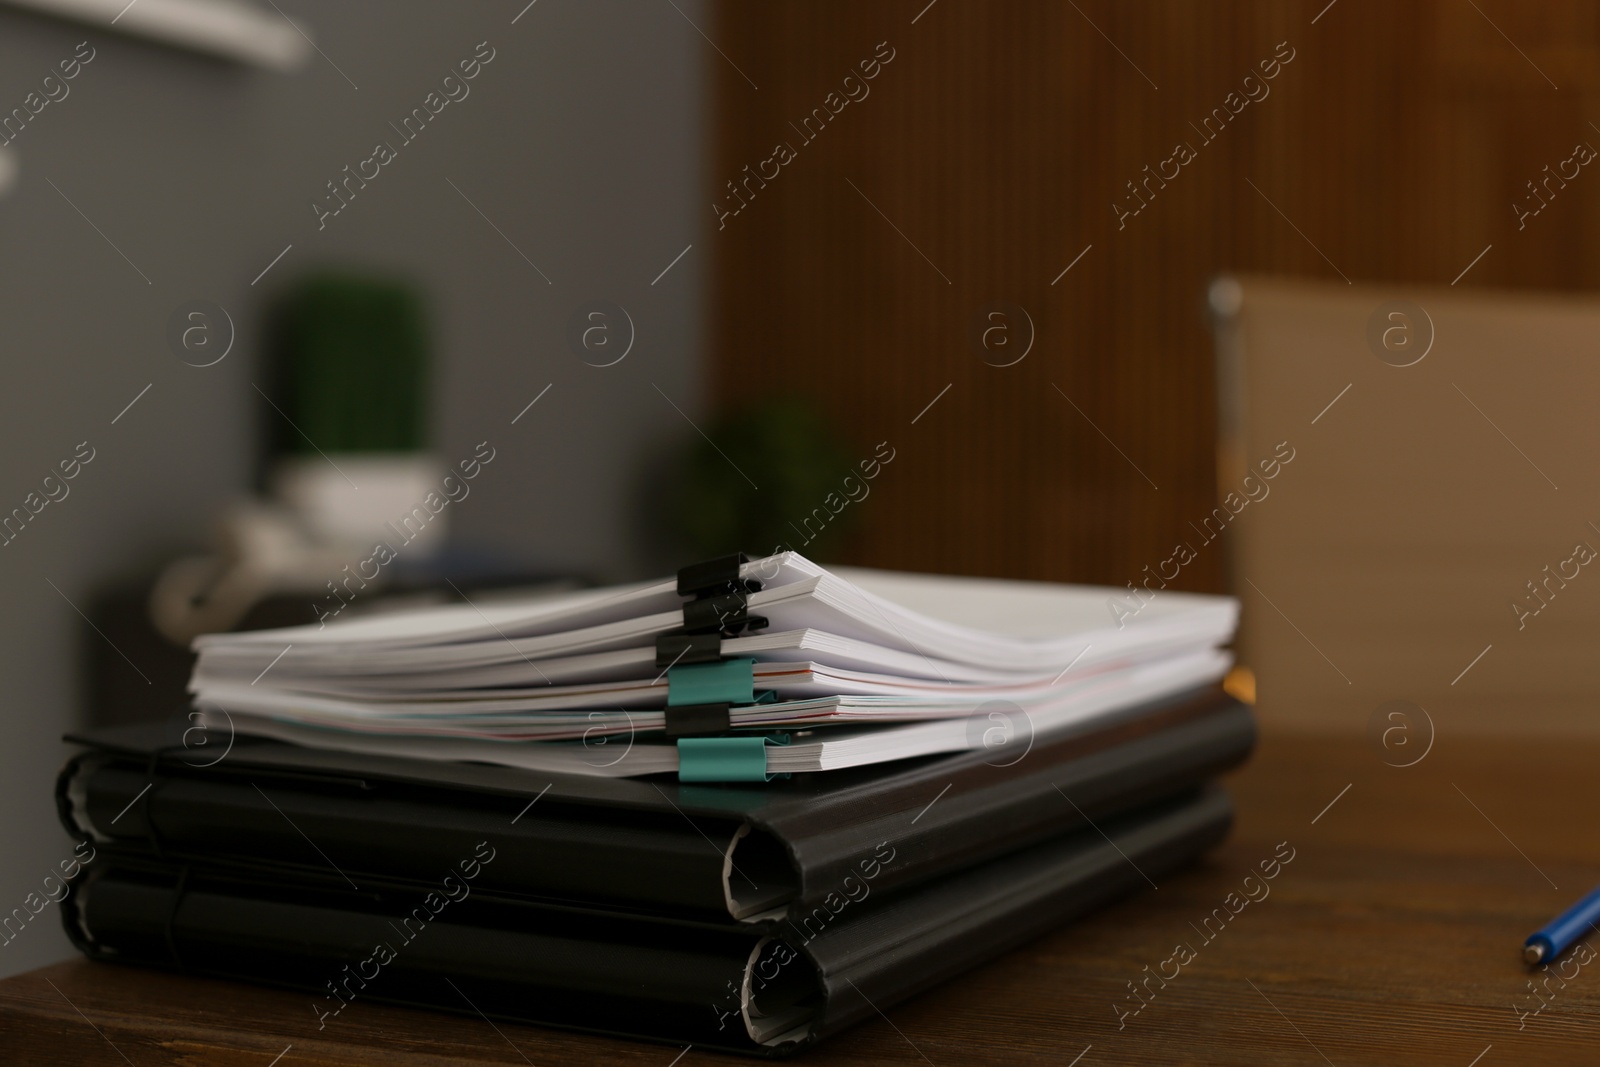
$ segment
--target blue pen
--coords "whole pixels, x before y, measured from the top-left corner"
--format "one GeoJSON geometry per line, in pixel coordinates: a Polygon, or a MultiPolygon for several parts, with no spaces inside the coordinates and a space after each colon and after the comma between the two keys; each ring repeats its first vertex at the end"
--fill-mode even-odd
{"type": "Polygon", "coordinates": [[[1523,951],[1524,961],[1531,965],[1537,965],[1550,960],[1562,953],[1588,931],[1600,925],[1600,887],[1579,900],[1571,907],[1527,939],[1523,951]]]}

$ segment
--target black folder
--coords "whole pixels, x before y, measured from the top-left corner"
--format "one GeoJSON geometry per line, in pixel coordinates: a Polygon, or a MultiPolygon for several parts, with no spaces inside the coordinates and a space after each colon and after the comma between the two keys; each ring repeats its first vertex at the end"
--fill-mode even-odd
{"type": "Polygon", "coordinates": [[[846,901],[808,925],[798,917],[749,923],[650,916],[503,897],[487,891],[487,875],[510,855],[485,841],[463,844],[460,861],[413,884],[363,879],[357,889],[330,875],[257,876],[194,865],[102,853],[84,886],[62,904],[68,935],[91,957],[303,989],[309,993],[299,1031],[309,1036],[334,1026],[348,1006],[369,999],[767,1056],[789,1054],[1107,902],[1138,892],[1223,839],[1231,823],[1232,807],[1222,791],[1208,786],[1052,839],[889,898],[846,901]]]}
{"type": "Polygon", "coordinates": [[[739,919],[808,912],[852,877],[882,894],[908,888],[1214,777],[1246,759],[1256,737],[1250,711],[1217,689],[1205,689],[1147,705],[1083,734],[1035,744],[1021,753],[1016,746],[748,785],[549,775],[498,766],[430,761],[312,749],[239,736],[220,760],[215,748],[184,747],[178,727],[120,728],[71,737],[89,748],[69,761],[58,782],[58,809],[69,832],[115,851],[246,868],[340,874],[358,884],[450,865],[465,840],[487,840],[501,855],[480,888],[497,893],[739,919]]]}

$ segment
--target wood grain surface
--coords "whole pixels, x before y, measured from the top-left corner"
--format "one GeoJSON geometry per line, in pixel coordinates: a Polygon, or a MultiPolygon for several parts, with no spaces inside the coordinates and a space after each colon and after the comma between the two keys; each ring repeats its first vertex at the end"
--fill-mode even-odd
{"type": "MultiPolygon", "coordinates": [[[[710,386],[720,406],[775,393],[812,392],[863,456],[884,440],[898,451],[861,506],[848,560],[871,566],[1114,584],[1136,581],[1216,505],[1213,343],[1205,308],[1206,286],[1217,273],[1242,271],[1383,286],[1400,298],[1414,285],[1592,290],[1600,279],[1600,180],[1570,181],[1537,217],[1520,219],[1513,207],[1582,140],[1600,147],[1600,8],[1583,2],[1324,0],[1165,0],[1161,4],[816,0],[762,4],[721,0],[706,31],[726,57],[709,57],[717,106],[709,197],[739,213],[714,224],[710,386]],[[1012,366],[989,365],[973,347],[974,322],[995,301],[1025,309],[1036,332],[1033,350],[1012,366]],[[816,135],[796,129],[834,91],[861,91],[816,135]],[[843,82],[883,41],[895,55],[865,87],[843,82]],[[770,181],[749,180],[779,143],[797,153],[770,181]],[[1217,135],[1199,129],[1231,97],[1240,113],[1217,135]],[[1281,47],[1293,57],[1265,84],[1258,75],[1281,47]],[[1162,165],[1182,142],[1197,154],[1180,168],[1162,165]],[[750,181],[744,208],[725,184],[750,181]]],[[[1176,580],[1179,588],[1224,589],[1223,554],[1205,550],[1176,580]]]]}
{"type": "MultiPolygon", "coordinates": [[[[1591,1064],[1597,1060],[1600,962],[1552,974],[1536,999],[1517,953],[1523,938],[1599,880],[1600,831],[1576,815],[1600,764],[1600,743],[1544,744],[1445,735],[1412,767],[1386,766],[1383,752],[1359,737],[1276,732],[1270,726],[1254,761],[1230,780],[1241,811],[1234,836],[1205,862],[1134,898],[888,1011],[887,1019],[861,1025],[800,1058],[805,1064],[1072,1064],[1197,1064],[1418,1065],[1591,1064]],[[1195,954],[1134,1016],[1127,986],[1161,967],[1171,976],[1180,942],[1195,954]],[[1284,841],[1295,857],[1268,883],[1244,882],[1284,841]],[[1198,929],[1216,908],[1228,913],[1230,892],[1239,910],[1207,940],[1198,929]]],[[[723,1056],[357,1002],[320,1033],[303,995],[75,961],[0,981],[0,1060],[9,1065],[207,1065],[255,1067],[333,1065],[537,1064],[543,1067],[604,1063],[662,1067],[734,1062],[723,1056]]]]}

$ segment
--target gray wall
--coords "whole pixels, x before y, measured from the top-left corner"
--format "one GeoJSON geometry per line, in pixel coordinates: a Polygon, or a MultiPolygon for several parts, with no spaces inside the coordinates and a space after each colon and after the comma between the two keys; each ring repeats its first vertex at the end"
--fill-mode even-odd
{"type": "MultiPolygon", "coordinates": [[[[0,555],[0,594],[6,607],[0,651],[0,914],[19,906],[71,847],[52,813],[51,782],[66,751],[57,739],[79,716],[87,623],[76,611],[107,578],[198,543],[216,503],[249,487],[262,422],[276,417],[250,385],[262,378],[256,344],[261,302],[302,269],[331,263],[388,268],[414,277],[430,296],[440,369],[434,395],[437,444],[447,461],[469,456],[476,441],[491,440],[499,454],[452,516],[458,536],[536,566],[626,577],[662,567],[657,533],[638,506],[651,462],[695,433],[654,386],[699,420],[701,307],[709,208],[700,169],[709,46],[671,3],[541,0],[512,25],[522,1],[322,3],[280,0],[280,6],[312,27],[326,58],[290,75],[262,72],[0,7],[0,113],[11,110],[87,37],[98,55],[8,148],[20,181],[0,203],[0,512],[10,511],[85,439],[97,452],[61,502],[49,504],[0,555]],[[366,158],[380,138],[484,40],[497,51],[464,100],[450,105],[321,232],[308,204],[344,166],[366,158]],[[236,321],[239,341],[221,364],[200,370],[176,360],[163,336],[175,306],[196,297],[222,304],[236,321]],[[605,370],[583,364],[564,344],[565,324],[578,303],[601,297],[627,308],[639,337],[626,360],[605,370]],[[517,252],[446,182],[448,177],[516,244],[517,252]],[[549,383],[551,391],[513,427],[510,420],[549,383]],[[692,241],[696,246],[654,287],[650,282],[692,241]],[[256,287],[250,283],[289,243],[294,246],[256,287]],[[111,421],[149,383],[153,386],[114,426],[111,421]]],[[[0,951],[0,975],[70,954],[52,907],[0,951]]],[[[681,11],[709,30],[702,4],[676,0],[681,11]]]]}

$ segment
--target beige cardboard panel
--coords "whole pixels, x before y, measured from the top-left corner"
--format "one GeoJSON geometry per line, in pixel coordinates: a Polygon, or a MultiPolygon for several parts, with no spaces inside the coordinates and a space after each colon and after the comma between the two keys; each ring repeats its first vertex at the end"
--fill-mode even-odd
{"type": "Polygon", "coordinates": [[[1240,648],[1257,675],[1263,714],[1282,721],[1364,727],[1376,705],[1396,697],[1417,701],[1436,719],[1468,730],[1600,729],[1600,557],[1585,563],[1600,547],[1600,301],[1442,289],[1329,285],[1244,278],[1219,317],[1219,364],[1223,419],[1218,491],[1256,495],[1227,526],[1232,587],[1244,603],[1240,648]],[[1295,457],[1266,482],[1258,464],[1284,452],[1285,441],[1295,457]],[[1380,331],[1392,327],[1391,344],[1410,340],[1417,363],[1400,367],[1406,348],[1384,348],[1380,331]],[[1390,320],[1387,304],[1403,300],[1414,305],[1390,320]],[[1378,343],[1369,345],[1369,319],[1380,318],[1378,343]]]}

